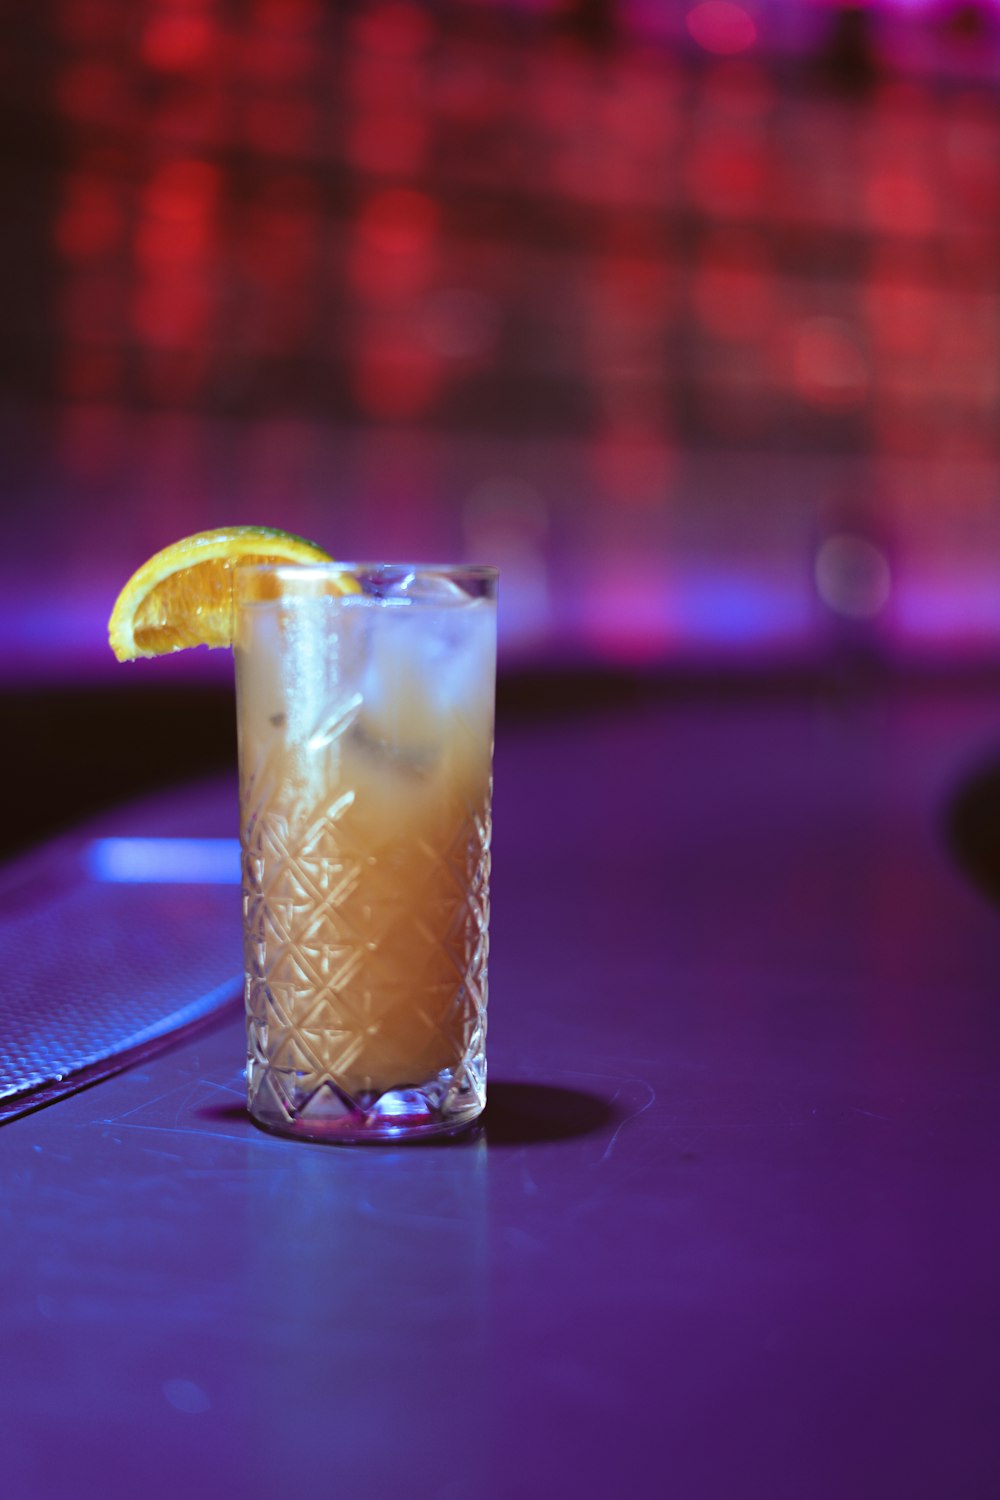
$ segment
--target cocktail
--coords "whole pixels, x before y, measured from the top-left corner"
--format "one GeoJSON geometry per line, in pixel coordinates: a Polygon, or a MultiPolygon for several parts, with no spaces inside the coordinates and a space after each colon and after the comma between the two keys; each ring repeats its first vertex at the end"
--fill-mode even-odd
{"type": "Polygon", "coordinates": [[[484,1104],[495,637],[495,574],[486,569],[334,568],[245,568],[237,571],[234,643],[239,728],[250,1111],[261,1124],[309,1135],[358,1138],[445,1130],[477,1116],[484,1104]]]}
{"type": "MultiPolygon", "coordinates": [[[[234,644],[238,709],[249,1105],[252,1116],[268,1129],[312,1139],[355,1141],[450,1133],[474,1120],[484,1105],[497,574],[490,568],[340,565],[310,557],[271,557],[258,545],[227,556],[217,630],[234,644]]],[[[159,635],[145,651],[141,630],[116,649],[120,655],[157,654],[165,647],[159,635]]],[[[141,607],[158,630],[167,611],[141,607]]]]}

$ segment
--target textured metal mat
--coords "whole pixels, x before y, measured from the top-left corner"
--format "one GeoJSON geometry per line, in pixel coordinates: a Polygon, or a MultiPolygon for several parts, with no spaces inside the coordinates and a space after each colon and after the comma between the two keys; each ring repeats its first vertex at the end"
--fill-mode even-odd
{"type": "Polygon", "coordinates": [[[11,871],[0,890],[0,1123],[125,1067],[238,1001],[241,993],[240,902],[230,840],[96,840],[61,847],[34,861],[22,874],[11,871]],[[141,859],[128,864],[129,844],[135,845],[141,859]]]}

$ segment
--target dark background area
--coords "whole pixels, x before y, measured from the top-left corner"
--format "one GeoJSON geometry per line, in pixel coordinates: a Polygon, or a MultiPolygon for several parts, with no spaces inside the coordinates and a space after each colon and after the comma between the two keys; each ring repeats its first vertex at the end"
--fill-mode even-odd
{"type": "Polygon", "coordinates": [[[150,552],[188,532],[235,521],[279,525],[317,539],[337,556],[482,560],[501,566],[501,715],[607,703],[611,693],[801,689],[833,695],[914,679],[996,685],[1000,658],[1000,7],[992,3],[806,4],[799,0],[683,4],[378,0],[332,7],[309,0],[44,0],[10,20],[0,101],[5,311],[0,357],[5,544],[0,557],[0,682],[8,779],[24,792],[2,835],[8,849],[131,792],[232,763],[231,667],[224,652],[118,668],[106,648],[105,623],[118,588],[150,552]]]}

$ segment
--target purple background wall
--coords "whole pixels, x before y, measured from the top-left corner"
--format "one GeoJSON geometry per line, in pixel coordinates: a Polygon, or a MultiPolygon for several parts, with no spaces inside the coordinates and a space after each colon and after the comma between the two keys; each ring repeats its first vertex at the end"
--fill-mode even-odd
{"type": "MultiPolygon", "coordinates": [[[[1000,653],[1000,505],[1000,7],[911,1],[859,7],[772,0],[697,3],[377,3],[329,8],[314,1],[42,0],[17,18],[3,87],[6,316],[0,382],[6,525],[0,568],[0,670],[9,681],[111,676],[103,629],[116,588],[149,552],[186,532],[231,521],[263,521],[306,533],[342,556],[476,557],[503,567],[506,658],[666,665],[822,661],[847,635],[893,663],[995,661],[1000,653]]],[[[226,674],[227,664],[192,657],[174,675],[226,674]]]]}

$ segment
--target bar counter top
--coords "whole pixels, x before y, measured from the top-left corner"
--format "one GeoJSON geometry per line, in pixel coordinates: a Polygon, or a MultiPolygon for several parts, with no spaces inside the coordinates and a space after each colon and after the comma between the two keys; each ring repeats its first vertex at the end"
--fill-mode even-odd
{"type": "MultiPolygon", "coordinates": [[[[482,1125],[452,1142],[353,1148],[286,1142],[255,1129],[244,1112],[242,1019],[231,997],[209,1025],[110,1078],[0,1126],[1,1488],[8,1500],[191,1496],[471,1499],[656,1495],[678,1500],[993,1500],[1000,1491],[1000,1416],[996,1374],[1000,1241],[1000,692],[932,691],[638,695],[498,725],[488,1104],[482,1125]]],[[[169,795],[173,830],[223,839],[236,833],[235,792],[230,778],[169,795]]],[[[109,815],[102,827],[141,836],[156,820],[150,802],[109,815]]],[[[149,935],[166,963],[183,930],[149,935]]],[[[239,967],[238,896],[225,938],[239,967]]]]}

